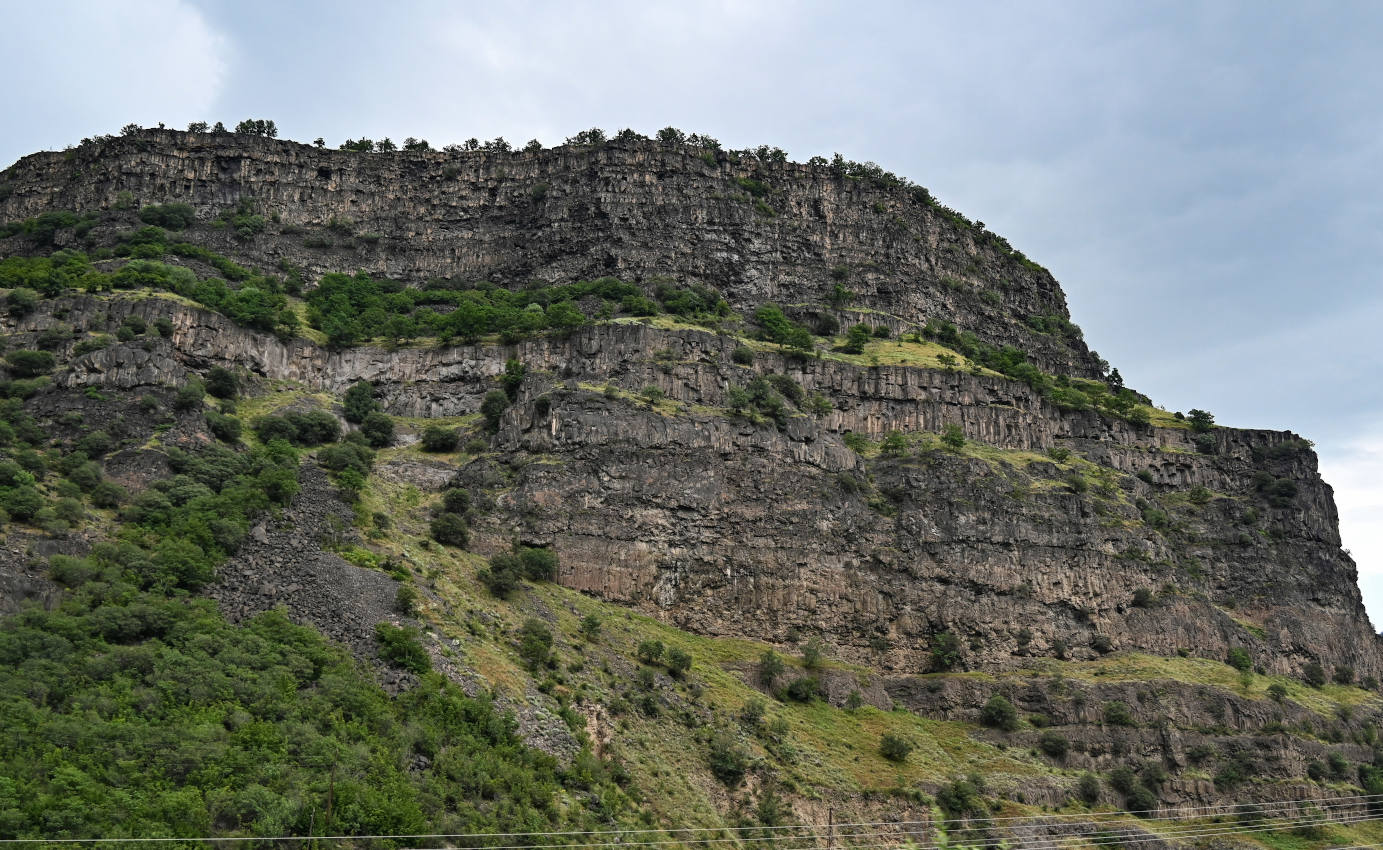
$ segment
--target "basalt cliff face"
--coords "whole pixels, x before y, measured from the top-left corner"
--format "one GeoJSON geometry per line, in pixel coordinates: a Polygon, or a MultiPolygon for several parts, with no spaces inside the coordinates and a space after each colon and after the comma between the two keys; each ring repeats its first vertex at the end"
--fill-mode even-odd
{"type": "MultiPolygon", "coordinates": [[[[58,226],[48,249],[87,250],[108,274],[130,251],[101,252],[138,227],[138,207],[183,202],[197,215],[185,238],[257,272],[299,269],[309,289],[326,272],[364,272],[415,286],[440,278],[517,288],[612,276],[642,286],[702,284],[722,294],[733,315],[708,326],[658,317],[610,317],[558,332],[461,344],[330,346],[307,337],[258,332],[204,306],[160,292],[63,290],[0,319],[10,349],[50,349],[60,365],[34,403],[52,422],[73,409],[118,420],[131,446],[106,467],[133,494],[147,486],[165,446],[211,441],[199,417],[153,433],[132,400],[167,405],[172,390],[218,366],[237,375],[262,414],[336,397],[367,380],[398,433],[376,461],[367,502],[393,515],[395,534],[427,534],[408,516],[446,487],[471,493],[469,553],[492,557],[520,544],[558,554],[557,584],[703,638],[734,639],[789,653],[812,636],[845,671],[820,673],[825,698],[971,723],[996,687],[1033,720],[1028,745],[1050,724],[1076,743],[1065,769],[1109,770],[1131,754],[1161,759],[1175,775],[1156,792],[1166,801],[1222,801],[1227,789],[1196,768],[1218,741],[1223,759],[1249,735],[1276,782],[1255,796],[1281,800],[1303,791],[1308,763],[1324,758],[1328,740],[1281,730],[1324,724],[1353,739],[1347,758],[1364,762],[1378,699],[1355,698],[1359,711],[1321,720],[1315,704],[1268,701],[1265,676],[1299,678],[1314,666],[1356,682],[1383,675],[1383,655],[1361,604],[1353,562],[1340,547],[1335,507],[1309,444],[1289,432],[1200,427],[1141,404],[1141,417],[1071,403],[1050,388],[1106,382],[1106,367],[1070,328],[1064,298],[1051,274],[913,188],[841,175],[827,166],[781,163],[641,141],[518,153],[454,152],[354,153],[242,136],[151,131],[24,159],[0,176],[0,220],[17,221],[64,209],[92,219],[82,231],[58,226]],[[846,354],[829,334],[803,353],[760,341],[749,316],[770,302],[795,319],[880,328],[862,354],[846,354]],[[1017,380],[912,334],[948,322],[989,346],[1018,348],[1048,380],[1017,380]],[[1147,656],[1172,666],[1051,690],[1013,677],[1147,656]],[[1229,661],[1250,670],[1239,694],[1221,680],[1180,682],[1176,672],[1229,661]],[[421,452],[419,435],[437,422],[475,439],[466,452],[421,452]],[[788,397],[785,410],[767,416],[735,396],[764,377],[788,397]],[[488,430],[476,414],[515,362],[525,370],[488,430]],[[266,220],[257,232],[239,235],[216,218],[248,202],[266,220]],[[164,321],[163,335],[83,341],[164,321]],[[1128,722],[1112,723],[1102,705],[1132,706],[1128,722]],[[119,414],[101,413],[105,398],[125,399],[119,414]],[[938,676],[970,670],[995,679],[938,676]]],[[[389,580],[314,549],[332,510],[307,505],[312,534],[261,525],[210,592],[235,617],[281,606],[367,656],[372,622],[388,615],[389,580]]],[[[0,573],[11,600],[59,598],[33,557],[83,547],[13,531],[0,573]]],[[[487,688],[485,655],[457,661],[469,637],[448,638],[457,610],[429,583],[435,659],[460,681],[487,688]]],[[[1072,774],[1028,782],[1031,800],[1062,803],[1072,774]]],[[[401,542],[391,556],[433,579],[430,550],[401,542]]],[[[35,253],[18,229],[0,243],[0,257],[35,253]]],[[[605,708],[588,704],[588,732],[609,739],[605,708]]],[[[520,712],[524,728],[541,739],[544,713],[520,712]]],[[[724,663],[749,686],[763,686],[747,664],[724,663]]],[[[514,702],[557,710],[532,689],[514,702]]],[[[568,756],[577,746],[569,737],[548,747],[568,756]]],[[[302,486],[331,488],[317,471],[302,486]]],[[[163,257],[205,276],[196,261],[163,257]]]]}
{"type": "Polygon", "coordinates": [[[643,142],[509,154],[410,152],[374,157],[258,138],[164,132],[115,139],[66,152],[26,156],[6,173],[9,196],[0,205],[0,219],[23,219],[48,210],[109,210],[126,191],[142,204],[184,202],[208,219],[245,198],[278,223],[278,236],[245,244],[221,233],[224,252],[273,268],[284,258],[312,272],[365,270],[414,284],[438,277],[520,286],[533,281],[561,283],[609,275],[643,283],[661,277],[712,284],[739,310],[769,302],[822,310],[836,275],[846,273],[858,313],[901,330],[937,317],[954,322],[993,344],[1015,344],[1048,372],[1093,377],[1098,367],[1083,344],[1035,334],[1024,322],[1030,315],[1068,317],[1063,293],[1048,271],[1013,256],[993,233],[962,225],[909,192],[833,176],[828,169],[789,163],[731,161],[726,155],[643,142]]]}

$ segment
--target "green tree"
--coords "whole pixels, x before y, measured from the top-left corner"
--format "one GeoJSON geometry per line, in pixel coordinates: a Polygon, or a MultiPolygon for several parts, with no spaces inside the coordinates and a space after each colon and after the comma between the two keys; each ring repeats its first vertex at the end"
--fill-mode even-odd
{"type": "Polygon", "coordinates": [[[559,562],[557,553],[548,548],[538,547],[524,547],[520,546],[517,550],[522,572],[525,578],[534,581],[552,581],[557,578],[559,562]]]}
{"type": "Polygon", "coordinates": [[[421,436],[421,445],[424,451],[430,452],[443,453],[455,451],[459,441],[459,435],[455,429],[444,428],[436,425],[426,427],[421,436]]]}
{"type": "Polygon", "coordinates": [[[954,423],[948,423],[944,428],[941,437],[941,442],[948,448],[955,451],[959,450],[965,445],[966,439],[964,432],[958,424],[954,423]]]}
{"type": "Polygon", "coordinates": [[[380,407],[374,396],[374,389],[372,384],[368,381],[361,380],[352,385],[346,392],[343,398],[344,418],[349,422],[355,424],[361,424],[369,414],[379,411],[380,407]]]}
{"type": "Polygon", "coordinates": [[[679,648],[673,647],[668,649],[665,656],[666,664],[669,674],[675,678],[682,678],[692,665],[692,656],[679,648]]]}
{"type": "Polygon", "coordinates": [[[957,636],[947,630],[933,636],[931,641],[930,652],[934,667],[941,670],[952,670],[960,664],[963,657],[961,642],[957,636]]]}
{"type": "Polygon", "coordinates": [[[374,448],[382,448],[392,445],[396,436],[392,418],[381,411],[375,411],[366,415],[360,425],[360,431],[366,438],[370,446],[374,448]]]}
{"type": "Polygon", "coordinates": [[[986,726],[1008,732],[1014,731],[1019,727],[1018,713],[1013,704],[1001,694],[994,694],[986,703],[980,712],[980,720],[986,726]]]}
{"type": "Polygon", "coordinates": [[[847,334],[845,343],[842,347],[843,352],[853,354],[862,354],[866,346],[873,338],[872,328],[865,324],[856,324],[850,328],[847,334]]]}
{"type": "Polygon", "coordinates": [[[487,429],[493,433],[498,431],[501,418],[511,403],[509,397],[503,390],[492,390],[486,394],[482,401],[480,411],[485,420],[487,429]]]}
{"type": "Polygon", "coordinates": [[[429,530],[433,539],[445,545],[463,548],[469,543],[469,528],[463,517],[453,513],[442,513],[431,520],[429,530]]]}
{"type": "Polygon", "coordinates": [[[1127,704],[1121,701],[1106,701],[1103,712],[1105,724],[1118,726],[1135,726],[1136,722],[1127,704]]]}
{"type": "Polygon", "coordinates": [[[11,373],[17,378],[30,378],[49,373],[53,370],[56,364],[56,358],[52,353],[44,351],[28,350],[18,350],[6,354],[5,358],[11,373]]]}
{"type": "Polygon", "coordinates": [[[207,393],[217,398],[224,399],[235,399],[238,393],[238,380],[235,374],[224,367],[217,366],[211,368],[207,373],[204,386],[207,393]]]}
{"type": "Polygon", "coordinates": [[[527,371],[526,366],[519,360],[510,357],[505,364],[504,371],[500,377],[500,382],[505,394],[510,401],[516,399],[527,371]]]}
{"type": "Polygon", "coordinates": [[[644,640],[639,643],[636,652],[636,656],[641,663],[650,664],[654,664],[660,661],[664,652],[664,646],[661,641],[653,640],[644,640]]]}
{"type": "Polygon", "coordinates": [[[1099,801],[1100,793],[1100,781],[1096,775],[1088,771],[1081,775],[1077,787],[1077,796],[1088,805],[1093,805],[1099,801]]]}
{"type": "Polygon", "coordinates": [[[1187,417],[1193,431],[1200,433],[1210,431],[1214,426],[1214,416],[1209,412],[1199,409],[1191,409],[1188,413],[1187,417]]]}

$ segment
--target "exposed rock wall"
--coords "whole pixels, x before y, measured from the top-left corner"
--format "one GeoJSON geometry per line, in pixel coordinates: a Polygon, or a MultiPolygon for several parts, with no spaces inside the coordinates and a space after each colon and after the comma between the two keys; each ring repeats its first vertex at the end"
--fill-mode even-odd
{"type": "Polygon", "coordinates": [[[1030,315],[1069,317],[1063,294],[1050,273],[1011,254],[993,234],[957,222],[907,191],[831,174],[826,167],[744,161],[651,142],[611,143],[596,148],[564,147],[535,153],[433,152],[362,154],[245,136],[150,131],[26,158],[0,176],[9,196],[0,201],[0,220],[19,220],[49,210],[107,210],[127,191],[139,205],[177,201],[192,204],[204,222],[247,198],[272,222],[265,234],[237,242],[228,228],[206,237],[227,252],[272,268],[285,259],[311,272],[366,270],[413,283],[439,277],[521,284],[535,279],[555,284],[608,275],[649,283],[659,276],[714,285],[738,309],[751,311],[764,302],[820,306],[838,281],[854,292],[855,317],[896,327],[918,327],[929,318],[946,319],[992,343],[1021,347],[1047,372],[1091,376],[1099,370],[1083,343],[1037,333],[1025,323],[1030,315]],[[753,197],[742,181],[757,180],[753,197]]]}
{"type": "MultiPolygon", "coordinates": [[[[1340,549],[1331,492],[1317,474],[1314,455],[1285,432],[1217,429],[1214,454],[1198,453],[1185,429],[1138,427],[1054,408],[1022,384],[994,377],[900,367],[858,367],[831,360],[796,362],[765,354],[750,369],[731,362],[733,340],[696,330],[668,331],[637,323],[594,325],[566,338],[542,337],[518,345],[331,352],[300,339],[286,343],[236,327],[221,316],[163,299],[75,297],[44,302],[39,311],[0,326],[20,342],[57,321],[92,329],[114,329],[129,312],[173,321],[172,339],[118,344],[77,357],[56,379],[64,385],[130,387],[179,384],[189,372],[224,364],[267,379],[295,381],[336,394],[361,377],[376,383],[391,413],[425,417],[473,413],[510,356],[531,369],[517,403],[504,415],[492,451],[460,472],[491,507],[477,522],[477,547],[498,550],[517,534],[561,553],[563,582],[591,594],[648,608],[690,630],[787,642],[792,635],[821,633],[843,656],[910,673],[929,669],[929,642],[942,630],[964,637],[970,666],[1007,666],[1042,654],[1090,657],[1105,649],[1136,648],[1169,656],[1184,648],[1220,660],[1230,646],[1246,646],[1264,670],[1293,673],[1311,659],[1383,674],[1349,558],[1340,549]],[[726,391],[757,371],[785,373],[832,400],[835,410],[819,419],[794,414],[779,427],[732,417],[724,408],[726,391]],[[844,444],[844,432],[933,431],[958,422],[976,449],[867,460],[844,444]],[[1299,495],[1285,508],[1264,502],[1253,481],[1256,472],[1295,481],[1299,495]],[[1065,468],[1032,451],[1071,448],[1091,489],[1074,492],[1065,468]],[[651,410],[636,394],[650,383],[675,403],[651,410]],[[1161,506],[1171,517],[1164,528],[1149,523],[1139,506],[1161,506]],[[1145,608],[1132,602],[1140,589],[1156,595],[1145,608]],[[1202,504],[1188,498],[1196,486],[1207,488],[1202,504]]],[[[430,467],[416,483],[435,489],[441,480],[430,467]]],[[[414,476],[407,465],[383,474],[414,476]]]]}

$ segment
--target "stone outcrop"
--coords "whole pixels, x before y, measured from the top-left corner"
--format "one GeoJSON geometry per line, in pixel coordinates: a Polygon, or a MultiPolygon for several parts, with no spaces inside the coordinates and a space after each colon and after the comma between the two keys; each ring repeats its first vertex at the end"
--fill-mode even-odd
{"type": "Polygon", "coordinates": [[[611,142],[599,147],[564,147],[538,152],[405,152],[371,155],[246,136],[148,131],[22,159],[0,176],[0,220],[19,220],[49,210],[110,210],[127,194],[134,204],[189,203],[205,222],[246,200],[271,221],[263,234],[241,241],[226,227],[211,237],[215,248],[271,269],[287,260],[315,276],[325,271],[355,272],[361,269],[414,284],[436,277],[519,285],[535,280],[558,284],[611,275],[652,286],[658,279],[713,285],[738,309],[749,312],[766,302],[821,305],[838,282],[854,293],[845,317],[898,328],[919,327],[929,318],[948,320],[995,345],[1017,345],[1047,372],[1095,377],[1099,367],[1082,342],[1034,332],[1029,316],[1069,317],[1061,288],[1047,271],[1014,254],[993,234],[967,224],[908,190],[836,175],[827,167],[751,160],[651,142],[611,142]]]}
{"type": "MultiPolygon", "coordinates": [[[[1028,657],[1067,653],[1080,659],[1121,648],[1223,659],[1229,647],[1245,646],[1263,671],[1294,673],[1311,660],[1383,675],[1378,648],[1358,595],[1353,564],[1340,549],[1331,489],[1317,475],[1314,454],[1289,432],[1216,429],[1213,454],[1197,449],[1187,429],[1138,426],[1084,412],[1064,412],[1021,384],[997,376],[759,355],[752,368],[731,361],[734,339],[699,330],[665,330],[639,323],[602,324],[509,346],[327,351],[302,338],[286,342],[240,328],[221,316],[167,299],[82,296],[56,299],[5,327],[19,341],[58,321],[92,329],[114,329],[130,314],[171,320],[172,338],[117,344],[75,357],[55,381],[73,388],[171,386],[218,364],[261,378],[297,382],[338,395],[359,378],[374,381],[391,414],[419,417],[472,415],[510,357],[525,362],[531,374],[495,436],[494,452],[458,471],[459,481],[487,494],[493,509],[475,525],[481,550],[506,547],[516,530],[530,543],[554,546],[562,557],[561,582],[603,598],[647,608],[692,631],[788,642],[791,635],[820,633],[845,657],[901,671],[925,672],[934,636],[947,631],[964,637],[967,666],[1019,665],[1028,657]],[[818,418],[796,413],[777,426],[731,415],[725,393],[757,373],[784,374],[832,401],[832,411],[818,418]],[[974,451],[924,450],[904,457],[867,459],[845,444],[848,433],[879,439],[886,431],[933,432],[960,424],[974,451]],[[1275,508],[1258,493],[1255,475],[1292,480],[1299,493],[1289,506],[1275,508]],[[673,405],[652,409],[638,392],[656,385],[673,405]],[[1037,452],[1071,450],[1079,465],[1059,465],[1037,452]],[[1166,527],[1148,523],[1145,508],[1166,512],[1166,527]],[[1089,489],[1072,491],[1073,472],[1089,489]],[[1135,605],[1140,590],[1154,600],[1135,605]]],[[[435,490],[449,477],[442,470],[404,466],[387,473],[435,490]]]]}

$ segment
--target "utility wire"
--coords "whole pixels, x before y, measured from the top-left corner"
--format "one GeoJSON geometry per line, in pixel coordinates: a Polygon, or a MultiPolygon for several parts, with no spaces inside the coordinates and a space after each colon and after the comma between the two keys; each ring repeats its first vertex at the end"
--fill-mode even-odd
{"type": "MultiPolygon", "coordinates": [[[[1325,810],[1364,805],[1383,800],[1383,793],[1256,803],[1221,804],[1163,809],[1040,814],[977,818],[959,818],[916,821],[867,821],[834,825],[837,830],[879,827],[888,827],[891,833],[911,827],[944,827],[957,824],[962,829],[973,829],[972,823],[988,824],[1021,821],[1033,826],[1071,824],[1107,825],[1123,821],[1104,822],[1094,819],[1140,816],[1145,823],[1174,822],[1220,816],[1220,813],[1271,817],[1275,811],[1309,804],[1325,810]]],[[[547,838],[660,834],[683,835],[699,833],[779,832],[804,829],[810,836],[820,833],[820,828],[803,825],[774,826],[654,828],[607,830],[472,833],[274,836],[154,837],[85,838],[0,838],[0,845],[38,842],[55,844],[120,843],[271,841],[419,839],[450,839],[547,838]]],[[[579,848],[618,846],[651,846],[688,841],[703,843],[731,841],[759,841],[780,840],[771,836],[742,836],[744,837],[667,839],[642,842],[609,841],[574,844],[539,844],[489,845],[484,850],[512,850],[548,846],[579,848]]],[[[837,837],[867,837],[876,833],[847,833],[837,837]]],[[[799,833],[782,838],[803,838],[799,833]]]]}

